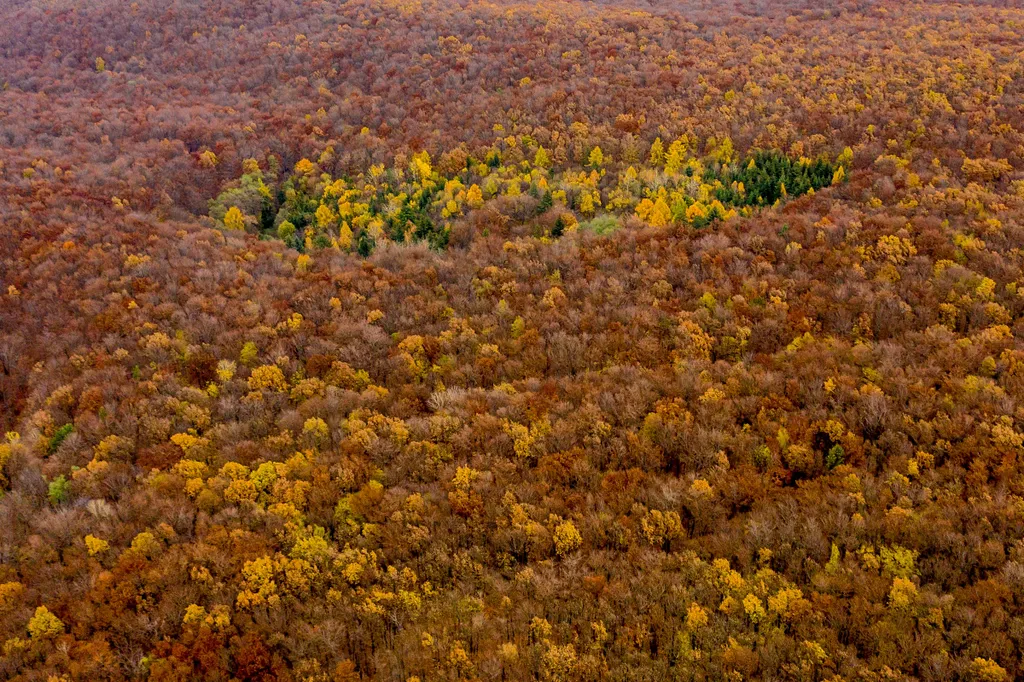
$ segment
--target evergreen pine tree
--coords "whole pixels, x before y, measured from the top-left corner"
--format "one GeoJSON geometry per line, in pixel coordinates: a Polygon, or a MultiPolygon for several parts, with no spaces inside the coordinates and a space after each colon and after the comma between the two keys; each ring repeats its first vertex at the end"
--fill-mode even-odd
{"type": "Polygon", "coordinates": [[[361,257],[366,258],[371,254],[375,246],[375,242],[365,229],[360,232],[360,233],[357,245],[357,251],[361,257]]]}
{"type": "Polygon", "coordinates": [[[556,238],[560,238],[564,234],[565,226],[565,222],[562,216],[558,216],[552,229],[551,232],[552,237],[556,238]]]}
{"type": "Polygon", "coordinates": [[[545,192],[540,201],[537,207],[537,213],[542,214],[548,210],[553,206],[553,198],[551,190],[545,192]]]}

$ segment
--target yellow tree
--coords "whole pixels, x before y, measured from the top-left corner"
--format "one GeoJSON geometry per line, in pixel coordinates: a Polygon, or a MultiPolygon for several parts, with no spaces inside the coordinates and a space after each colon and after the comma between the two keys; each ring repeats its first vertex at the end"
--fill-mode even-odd
{"type": "Polygon", "coordinates": [[[686,218],[691,224],[700,222],[707,218],[707,208],[699,201],[697,201],[688,208],[686,212],[686,218]]]}
{"type": "Polygon", "coordinates": [[[581,196],[579,208],[580,212],[586,215],[594,214],[595,206],[593,195],[589,192],[584,192],[581,196]]]}
{"type": "Polygon", "coordinates": [[[853,157],[853,152],[851,148],[847,145],[840,154],[837,159],[837,164],[844,167],[848,168],[852,165],[853,157]]]}
{"type": "Polygon", "coordinates": [[[641,220],[648,221],[655,205],[649,198],[644,198],[635,206],[635,213],[641,220]]]}
{"type": "Polygon", "coordinates": [[[337,217],[335,213],[331,207],[324,203],[321,203],[316,210],[315,215],[318,226],[325,229],[331,226],[336,221],[337,217]]]}
{"type": "Polygon", "coordinates": [[[237,206],[232,206],[227,211],[224,217],[224,225],[230,230],[244,230],[245,226],[244,216],[237,206]]]}
{"type": "Polygon", "coordinates": [[[664,197],[659,196],[655,202],[649,216],[649,223],[655,227],[663,227],[669,225],[672,221],[672,214],[671,209],[664,197]]]}
{"type": "Polygon", "coordinates": [[[28,630],[31,637],[36,640],[53,638],[63,633],[65,628],[64,623],[54,615],[44,606],[39,606],[36,610],[34,615],[30,620],[28,624],[28,630]]]}
{"type": "Polygon", "coordinates": [[[423,181],[430,178],[432,171],[430,155],[426,150],[414,155],[410,164],[410,169],[418,180],[423,181]]]}
{"type": "Polygon", "coordinates": [[[542,146],[538,148],[534,158],[534,167],[545,168],[549,167],[551,163],[550,158],[546,150],[542,146]]]}
{"type": "Polygon", "coordinates": [[[553,536],[556,552],[558,556],[563,558],[580,547],[582,543],[582,538],[576,527],[572,522],[567,520],[560,523],[554,529],[553,536]]]}
{"type": "Polygon", "coordinates": [[[649,161],[652,166],[661,166],[665,159],[665,152],[663,143],[659,136],[651,145],[649,157],[649,161]]]}
{"type": "Polygon", "coordinates": [[[666,163],[666,172],[673,175],[679,173],[686,160],[686,144],[681,138],[672,142],[669,148],[666,163]]]}
{"type": "Polygon", "coordinates": [[[338,242],[340,248],[344,250],[350,250],[352,245],[353,237],[353,233],[347,222],[343,222],[340,230],[338,242]]]}

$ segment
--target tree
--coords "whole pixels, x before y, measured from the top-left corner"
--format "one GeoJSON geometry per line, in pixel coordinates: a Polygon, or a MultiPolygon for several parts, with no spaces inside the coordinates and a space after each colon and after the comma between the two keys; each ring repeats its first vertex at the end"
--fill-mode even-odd
{"type": "Polygon", "coordinates": [[[582,543],[582,537],[574,524],[570,521],[562,521],[556,526],[553,534],[556,552],[558,556],[563,558],[580,547],[582,543]]]}
{"type": "Polygon", "coordinates": [[[579,208],[580,212],[586,215],[592,215],[595,210],[595,203],[593,195],[591,192],[585,192],[581,194],[579,208]]]}
{"type": "Polygon", "coordinates": [[[347,251],[351,249],[353,241],[353,233],[347,222],[343,222],[339,232],[338,244],[341,249],[347,251]]]}
{"type": "Polygon", "coordinates": [[[90,556],[94,556],[106,552],[109,548],[109,543],[90,534],[85,536],[84,541],[90,556]]]}
{"type": "Polygon", "coordinates": [[[430,156],[425,150],[414,155],[411,162],[410,168],[413,174],[418,180],[423,181],[429,179],[432,173],[432,169],[430,161],[430,156]]]}
{"type": "Polygon", "coordinates": [[[649,164],[655,167],[659,167],[664,163],[665,157],[665,153],[664,146],[660,137],[659,137],[654,140],[651,146],[649,154],[649,164]]]}
{"type": "Polygon", "coordinates": [[[539,146],[535,154],[533,164],[535,167],[542,168],[549,168],[551,164],[550,158],[543,146],[539,146]]]}
{"type": "Polygon", "coordinates": [[[681,138],[675,140],[670,144],[666,158],[665,167],[665,171],[670,175],[677,175],[685,164],[687,159],[687,152],[686,141],[681,138]]]}
{"type": "Polygon", "coordinates": [[[649,216],[648,221],[653,227],[663,227],[669,225],[672,221],[672,211],[664,197],[659,196],[654,203],[649,216]]]}
{"type": "Polygon", "coordinates": [[[63,633],[65,628],[64,623],[48,610],[46,606],[39,606],[30,620],[28,624],[28,631],[31,638],[38,640],[47,639],[51,639],[63,633]]]}
{"type": "Polygon", "coordinates": [[[258,349],[255,343],[251,341],[248,341],[244,343],[239,355],[239,361],[244,365],[250,365],[257,359],[258,353],[258,349]]]}
{"type": "Polygon", "coordinates": [[[549,210],[553,205],[553,193],[549,190],[545,191],[538,204],[537,211],[538,214],[542,214],[549,210]]]}
{"type": "Polygon", "coordinates": [[[296,228],[294,224],[289,221],[285,220],[278,227],[276,232],[279,239],[284,241],[288,241],[292,239],[296,233],[296,228]]]}
{"type": "Polygon", "coordinates": [[[973,660],[970,667],[972,675],[979,682],[1002,682],[1008,679],[1008,675],[1005,669],[1003,668],[995,661],[978,657],[973,660]]]}
{"type": "Polygon", "coordinates": [[[227,229],[240,231],[245,229],[245,219],[243,214],[237,207],[233,206],[226,211],[224,218],[224,223],[227,229]]]}
{"type": "Polygon", "coordinates": [[[67,423],[55,430],[53,434],[50,438],[46,446],[46,451],[49,455],[55,453],[62,444],[74,430],[74,425],[70,423],[67,423]]]}
{"type": "Polygon", "coordinates": [[[373,238],[368,234],[366,230],[362,230],[359,235],[357,246],[357,250],[360,256],[367,258],[372,253],[375,246],[373,238]]]}
{"type": "Polygon", "coordinates": [[[280,368],[275,365],[264,365],[253,369],[248,380],[249,389],[255,391],[264,390],[283,391],[287,389],[287,383],[283,373],[280,368]]]}
{"type": "Polygon", "coordinates": [[[559,238],[563,236],[565,229],[565,222],[563,217],[560,214],[556,219],[551,231],[552,237],[559,238]]]}
{"type": "Polygon", "coordinates": [[[67,501],[70,496],[70,483],[64,475],[60,475],[48,484],[47,496],[52,505],[57,506],[67,501]]]}
{"type": "Polygon", "coordinates": [[[321,203],[316,210],[315,215],[318,227],[322,229],[327,229],[334,225],[337,220],[337,216],[332,208],[325,203],[321,203]]]}

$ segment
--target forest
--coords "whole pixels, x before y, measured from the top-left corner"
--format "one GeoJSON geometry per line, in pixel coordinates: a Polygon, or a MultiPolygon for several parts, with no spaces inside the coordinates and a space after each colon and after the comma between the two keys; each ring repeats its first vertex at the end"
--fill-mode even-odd
{"type": "Polygon", "coordinates": [[[262,4],[229,0],[13,0],[0,4],[0,679],[22,682],[357,682],[625,682],[629,681],[1004,682],[1024,678],[1024,339],[1024,158],[1024,8],[1012,0],[542,0],[270,0],[262,4]]]}

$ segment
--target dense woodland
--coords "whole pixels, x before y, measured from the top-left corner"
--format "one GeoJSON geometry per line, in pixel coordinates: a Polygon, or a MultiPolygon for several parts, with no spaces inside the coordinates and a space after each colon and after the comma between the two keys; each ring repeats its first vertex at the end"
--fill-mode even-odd
{"type": "Polygon", "coordinates": [[[32,681],[619,681],[634,680],[1007,681],[1024,677],[1024,15],[1018,3],[871,0],[485,1],[10,0],[0,7],[0,652],[0,679],[32,681]]]}

